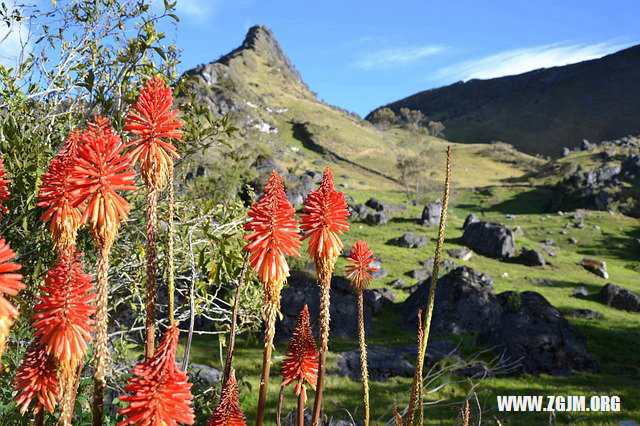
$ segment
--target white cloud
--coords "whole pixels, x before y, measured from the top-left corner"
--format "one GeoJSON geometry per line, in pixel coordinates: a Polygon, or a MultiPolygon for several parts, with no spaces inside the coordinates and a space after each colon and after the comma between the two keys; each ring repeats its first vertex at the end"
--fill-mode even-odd
{"type": "Polygon", "coordinates": [[[439,69],[434,75],[435,79],[450,81],[467,80],[475,78],[484,79],[518,74],[537,69],[570,64],[601,57],[619,50],[629,45],[611,42],[606,42],[594,44],[584,44],[563,42],[528,48],[516,49],[502,52],[477,59],[465,61],[439,69]]]}
{"type": "Polygon", "coordinates": [[[355,61],[352,65],[358,68],[369,70],[379,68],[391,68],[397,66],[410,64],[418,61],[423,58],[443,52],[445,47],[438,45],[425,45],[423,46],[413,46],[386,48],[363,55],[355,61]]]}

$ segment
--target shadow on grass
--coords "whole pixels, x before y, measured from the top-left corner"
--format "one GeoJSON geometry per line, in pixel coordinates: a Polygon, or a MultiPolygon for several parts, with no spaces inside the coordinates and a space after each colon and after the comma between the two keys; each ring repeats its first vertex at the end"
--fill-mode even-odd
{"type": "Polygon", "coordinates": [[[578,251],[578,253],[590,256],[605,256],[630,261],[638,261],[638,253],[640,250],[640,227],[623,232],[615,233],[604,232],[588,246],[578,251]]]}
{"type": "Polygon", "coordinates": [[[485,211],[496,212],[504,214],[537,214],[550,212],[551,206],[551,201],[554,196],[554,190],[550,187],[536,187],[529,191],[518,193],[512,198],[484,208],[485,211]]]}

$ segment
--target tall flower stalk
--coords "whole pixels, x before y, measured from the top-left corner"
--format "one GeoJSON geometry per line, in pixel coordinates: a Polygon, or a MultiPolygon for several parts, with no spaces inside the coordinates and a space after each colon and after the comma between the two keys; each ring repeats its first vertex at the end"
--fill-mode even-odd
{"type": "Polygon", "coordinates": [[[371,272],[375,272],[378,269],[369,265],[374,261],[373,253],[369,248],[366,242],[362,240],[358,240],[352,248],[350,252],[350,256],[345,259],[352,264],[347,266],[347,276],[358,295],[358,322],[361,369],[361,373],[363,388],[364,417],[363,422],[365,426],[369,425],[370,410],[369,401],[369,388],[367,358],[364,321],[364,313],[363,292],[366,288],[372,279],[371,272]]]}
{"type": "Polygon", "coordinates": [[[227,380],[223,385],[220,402],[212,414],[207,423],[207,426],[246,426],[246,421],[245,416],[240,407],[238,395],[238,384],[235,375],[235,370],[232,369],[227,380]]]}
{"type": "Polygon", "coordinates": [[[132,169],[129,156],[121,154],[124,146],[119,136],[114,132],[106,118],[96,116],[93,123],[88,123],[88,129],[81,135],[76,157],[75,166],[71,179],[75,198],[72,204],[74,208],[87,203],[81,219],[82,223],[88,223],[98,251],[97,272],[97,303],[95,337],[94,372],[94,387],[92,407],[93,426],[102,425],[103,404],[108,348],[107,328],[108,324],[108,270],[110,249],[117,235],[121,220],[126,220],[130,204],[116,192],[138,189],[133,185],[135,173],[132,169]]]}
{"type": "Polygon", "coordinates": [[[300,256],[297,250],[301,245],[298,230],[298,223],[295,217],[295,210],[289,202],[285,193],[282,178],[277,172],[273,171],[265,186],[265,193],[261,199],[252,206],[249,212],[250,221],[245,225],[245,229],[251,232],[243,237],[250,242],[243,248],[251,253],[249,263],[256,272],[263,285],[264,295],[265,332],[263,357],[258,404],[256,414],[256,426],[263,423],[268,383],[270,371],[276,317],[280,307],[280,294],[285,281],[289,275],[289,268],[285,256],[300,256]]]}
{"type": "Polygon", "coordinates": [[[414,377],[406,423],[409,426],[416,424],[422,425],[423,414],[423,403],[422,376],[431,322],[435,300],[435,293],[439,275],[439,269],[442,253],[442,248],[444,241],[444,235],[446,224],[450,188],[451,172],[451,147],[449,146],[447,150],[446,170],[444,191],[440,221],[433,269],[430,281],[430,285],[426,308],[421,330],[423,334],[419,335],[419,344],[414,377]],[[417,408],[419,408],[418,417],[418,421],[415,421],[415,413],[417,408]]]}
{"type": "Polygon", "coordinates": [[[330,286],[335,263],[343,247],[339,235],[349,230],[349,225],[346,220],[349,215],[344,194],[335,190],[333,174],[331,168],[327,167],[324,172],[322,181],[318,190],[313,191],[309,194],[304,206],[305,214],[301,215],[301,228],[305,234],[303,239],[309,239],[308,253],[314,261],[321,293],[320,300],[320,343],[318,381],[312,417],[312,425],[317,425],[319,421],[324,387],[324,376],[329,335],[330,319],[330,286]]]}
{"type": "Polygon", "coordinates": [[[158,194],[165,187],[168,173],[173,170],[173,158],[179,158],[176,148],[169,141],[173,139],[180,139],[182,122],[177,119],[178,110],[172,110],[173,98],[171,88],[167,87],[161,78],[156,76],[150,79],[141,90],[136,103],[128,113],[125,130],[137,137],[126,145],[131,148],[132,166],[140,161],[140,172],[147,188],[147,213],[146,278],[146,312],[145,335],[145,354],[148,359],[155,353],[155,324],[157,257],[157,214],[158,194]]]}
{"type": "Polygon", "coordinates": [[[299,314],[283,361],[282,372],[284,379],[281,385],[283,387],[295,382],[295,392],[298,397],[298,426],[304,426],[304,406],[307,399],[305,381],[315,390],[317,385],[318,363],[318,351],[311,331],[309,313],[307,304],[305,305],[299,314]]]}

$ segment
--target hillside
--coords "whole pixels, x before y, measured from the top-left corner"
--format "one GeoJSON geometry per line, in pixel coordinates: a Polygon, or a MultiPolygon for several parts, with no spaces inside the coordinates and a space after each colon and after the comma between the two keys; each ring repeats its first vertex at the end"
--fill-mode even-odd
{"type": "MultiPolygon", "coordinates": [[[[262,26],[253,26],[241,46],[218,60],[195,68],[184,74],[196,77],[198,99],[206,104],[217,115],[229,113],[241,130],[233,148],[255,157],[273,159],[277,165],[290,174],[297,175],[307,170],[319,170],[330,161],[338,176],[351,188],[363,190],[384,188],[395,191],[402,190],[401,175],[395,164],[399,156],[430,151],[431,167],[443,159],[448,141],[430,136],[425,132],[396,128],[385,131],[378,129],[356,115],[320,101],[305,83],[270,30],[262,26]]],[[[454,154],[457,160],[454,166],[455,184],[459,187],[479,186],[499,183],[504,179],[518,177],[527,172],[537,159],[514,151],[505,159],[503,155],[495,156],[489,144],[470,145],[454,143],[454,154]]],[[[443,167],[439,166],[428,172],[428,179],[440,181],[443,167]]]]}
{"type": "Polygon", "coordinates": [[[527,153],[557,156],[562,147],[574,147],[584,139],[592,141],[609,140],[640,132],[640,84],[640,46],[635,46],[601,58],[570,65],[537,70],[518,75],[484,80],[472,80],[421,92],[386,105],[396,113],[403,107],[421,111],[431,119],[441,121],[446,127],[445,133],[448,138],[465,143],[504,141],[527,153]]]}

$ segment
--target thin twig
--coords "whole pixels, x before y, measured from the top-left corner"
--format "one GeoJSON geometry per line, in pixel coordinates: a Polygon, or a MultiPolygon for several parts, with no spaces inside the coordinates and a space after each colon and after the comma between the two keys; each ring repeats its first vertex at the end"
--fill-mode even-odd
{"type": "Polygon", "coordinates": [[[277,409],[277,413],[276,420],[277,426],[281,426],[281,414],[283,399],[284,391],[285,387],[281,385],[278,401],[277,409]]]}
{"type": "Polygon", "coordinates": [[[223,379],[223,387],[227,380],[230,373],[235,346],[235,341],[237,325],[237,319],[241,294],[245,279],[249,258],[248,251],[245,256],[239,280],[237,285],[234,306],[232,314],[230,333],[230,340],[225,365],[223,379]]]}

